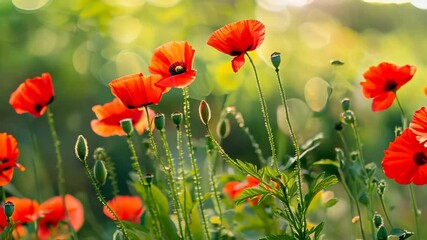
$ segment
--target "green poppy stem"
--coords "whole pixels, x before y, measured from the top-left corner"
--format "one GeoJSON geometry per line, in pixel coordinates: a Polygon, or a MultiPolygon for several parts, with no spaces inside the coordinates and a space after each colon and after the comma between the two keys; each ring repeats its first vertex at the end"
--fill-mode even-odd
{"type": "Polygon", "coordinates": [[[112,194],[113,196],[117,196],[119,193],[119,189],[117,180],[116,171],[114,163],[108,155],[105,159],[107,171],[109,173],[108,176],[109,181],[110,179],[112,190],[112,194]]]}
{"type": "Polygon", "coordinates": [[[383,195],[381,195],[379,196],[382,208],[386,218],[387,222],[389,225],[391,229],[393,229],[393,225],[390,219],[387,208],[385,206],[383,195]]]}
{"type": "Polygon", "coordinates": [[[394,92],[396,98],[396,102],[398,103],[399,110],[400,108],[402,123],[402,128],[404,129],[408,127],[406,114],[405,113],[396,92],[394,92]]]}
{"type": "Polygon", "coordinates": [[[217,228],[218,228],[218,236],[221,236],[222,227],[223,215],[222,211],[220,198],[218,193],[216,175],[215,167],[216,165],[214,160],[217,158],[217,154],[211,150],[207,150],[208,157],[209,171],[209,175],[211,187],[211,190],[214,194],[214,201],[217,206],[219,221],[217,228]]]}
{"type": "Polygon", "coordinates": [[[268,111],[266,103],[260,84],[256,68],[254,63],[252,59],[248,53],[246,53],[246,55],[250,61],[251,64],[254,72],[257,86],[258,93],[261,105],[261,110],[264,118],[264,122],[268,136],[269,141],[271,150],[272,158],[272,162],[274,169],[278,172],[280,172],[278,164],[278,162],[276,154],[276,150],[274,141],[274,137],[272,131],[268,114],[268,111]]]}
{"type": "Polygon", "coordinates": [[[196,195],[202,220],[203,229],[207,239],[210,240],[211,238],[206,217],[204,212],[203,199],[201,190],[200,175],[197,165],[192,142],[192,137],[190,125],[190,107],[189,98],[188,87],[183,88],[183,93],[184,115],[185,123],[184,123],[186,131],[188,147],[189,152],[193,170],[195,175],[194,180],[196,195]]]}
{"type": "Polygon", "coordinates": [[[412,209],[413,211],[416,228],[416,231],[415,236],[417,240],[423,239],[420,236],[421,230],[420,232],[419,216],[419,212],[416,201],[414,192],[413,185],[411,184],[409,184],[409,189],[411,201],[412,209]]]}

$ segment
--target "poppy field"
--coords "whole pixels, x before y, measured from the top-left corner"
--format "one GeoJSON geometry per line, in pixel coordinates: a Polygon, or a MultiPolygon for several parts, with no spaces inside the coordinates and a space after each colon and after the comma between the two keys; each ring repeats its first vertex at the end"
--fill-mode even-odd
{"type": "Polygon", "coordinates": [[[317,0],[211,0],[201,1],[185,0],[37,1],[12,0],[0,2],[0,28],[5,35],[0,39],[0,239],[44,239],[207,240],[258,239],[262,240],[295,239],[425,239],[427,232],[423,227],[426,220],[427,149],[426,68],[423,41],[427,31],[414,26],[427,17],[423,1],[317,0]]]}

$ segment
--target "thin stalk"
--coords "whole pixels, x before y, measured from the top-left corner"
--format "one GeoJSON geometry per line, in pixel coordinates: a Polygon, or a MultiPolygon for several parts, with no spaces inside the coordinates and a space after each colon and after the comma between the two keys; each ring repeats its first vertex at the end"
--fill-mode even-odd
{"type": "Polygon", "coordinates": [[[181,184],[183,189],[182,191],[183,197],[183,206],[182,208],[183,212],[183,216],[186,232],[185,239],[187,238],[191,240],[193,239],[192,236],[189,226],[189,223],[187,209],[187,195],[186,182],[185,167],[184,154],[182,144],[183,146],[183,139],[181,130],[180,125],[177,125],[177,148],[179,155],[179,166],[181,170],[181,174],[182,182],[181,184]]]}
{"type": "Polygon", "coordinates": [[[388,212],[385,206],[384,202],[383,195],[379,195],[382,208],[383,208],[383,211],[385,215],[387,221],[391,229],[393,229],[393,227],[392,223],[388,214],[388,212]]]}
{"type": "Polygon", "coordinates": [[[165,131],[163,128],[160,132],[162,140],[166,152],[167,160],[168,158],[169,171],[164,173],[167,175],[167,176],[169,183],[170,190],[175,209],[177,214],[179,231],[181,236],[183,237],[184,235],[182,224],[182,214],[181,216],[182,210],[181,205],[180,203],[176,185],[176,175],[175,168],[171,152],[170,151],[169,145],[167,142],[165,131]]]}
{"type": "Polygon", "coordinates": [[[219,218],[218,231],[218,235],[221,236],[223,216],[222,211],[221,205],[220,198],[218,193],[216,176],[215,165],[215,161],[211,160],[216,159],[216,155],[213,151],[209,150],[208,151],[209,171],[209,175],[211,187],[211,190],[214,194],[214,201],[217,206],[219,218]]]}
{"type": "Polygon", "coordinates": [[[403,130],[404,129],[408,127],[407,122],[407,118],[402,106],[400,102],[396,92],[394,92],[398,106],[401,112],[402,126],[403,130]]]}
{"type": "Polygon", "coordinates": [[[188,148],[190,156],[192,166],[194,173],[194,181],[195,185],[196,195],[202,220],[204,232],[208,240],[212,239],[211,238],[208,227],[208,225],[204,211],[202,194],[201,190],[200,175],[197,165],[192,142],[192,137],[190,125],[190,105],[189,101],[188,86],[183,89],[184,116],[185,122],[185,126],[187,138],[188,148]]]}
{"type": "Polygon", "coordinates": [[[414,192],[413,185],[411,184],[409,184],[409,190],[411,199],[411,203],[414,216],[414,218],[416,226],[416,231],[415,236],[417,240],[418,240],[422,239],[420,237],[421,230],[420,232],[419,215],[419,214],[417,205],[414,192]]]}
{"type": "Polygon", "coordinates": [[[272,158],[272,162],[274,169],[278,172],[280,172],[278,165],[274,140],[274,138],[271,127],[266,103],[260,84],[256,68],[254,63],[252,59],[248,53],[246,53],[246,55],[250,61],[251,64],[255,75],[258,93],[261,105],[261,110],[264,118],[264,122],[268,136],[269,141],[271,150],[272,158]]]}
{"type": "Polygon", "coordinates": [[[113,162],[109,156],[106,156],[105,160],[106,164],[106,167],[109,174],[108,173],[108,177],[111,183],[112,191],[113,196],[117,196],[119,193],[119,189],[117,179],[115,166],[113,162]]]}
{"type": "Polygon", "coordinates": [[[131,159],[133,160],[132,167],[137,173],[138,176],[140,181],[140,184],[144,185],[145,181],[145,179],[143,176],[140,165],[138,159],[135,149],[134,144],[132,140],[132,138],[130,134],[127,134],[126,137],[127,143],[132,156],[131,159]]]}
{"type": "Polygon", "coordinates": [[[95,189],[98,199],[101,203],[102,205],[106,207],[109,212],[113,215],[115,219],[114,221],[116,225],[117,228],[122,232],[125,239],[130,240],[125,227],[115,212],[107,203],[100,190],[100,186],[92,174],[86,161],[84,160],[85,161],[81,161],[85,169],[86,173],[90,179],[92,184],[95,189]]]}
{"type": "Polygon", "coordinates": [[[1,198],[1,202],[3,205],[6,201],[6,197],[5,190],[3,186],[0,186],[1,198]]]}
{"type": "Polygon", "coordinates": [[[39,160],[40,158],[39,151],[35,136],[32,134],[32,130],[30,136],[31,137],[31,141],[33,146],[33,148],[36,154],[35,153],[36,156],[32,158],[33,162],[34,184],[35,182],[36,188],[36,200],[40,203],[42,198],[41,195],[40,181],[39,174],[39,160]]]}
{"type": "MultiPolygon", "coordinates": [[[[296,135],[292,126],[292,124],[290,120],[289,108],[287,104],[287,100],[286,95],[281,79],[278,68],[275,69],[275,70],[278,82],[281,97],[285,110],[285,114],[286,120],[290,133],[293,144],[295,150],[296,164],[296,168],[298,172],[298,189],[300,201],[300,205],[304,206],[304,199],[302,191],[302,176],[301,169],[300,152],[300,148],[297,139],[296,135]]],[[[304,234],[305,234],[307,226],[305,213],[304,216],[302,220],[302,226],[304,230],[304,234]]]]}

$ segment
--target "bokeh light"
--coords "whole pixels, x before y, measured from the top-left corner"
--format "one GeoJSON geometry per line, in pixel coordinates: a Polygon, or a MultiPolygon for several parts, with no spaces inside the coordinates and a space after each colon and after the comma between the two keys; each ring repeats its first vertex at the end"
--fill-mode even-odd
{"type": "Polygon", "coordinates": [[[23,10],[30,11],[34,11],[39,9],[46,5],[49,1],[50,0],[12,0],[13,5],[17,8],[23,10]]]}

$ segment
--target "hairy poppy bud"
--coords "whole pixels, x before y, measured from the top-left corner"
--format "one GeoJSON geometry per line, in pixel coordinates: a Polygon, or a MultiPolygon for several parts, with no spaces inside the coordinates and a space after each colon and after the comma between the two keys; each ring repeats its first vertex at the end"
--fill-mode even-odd
{"type": "Polygon", "coordinates": [[[377,214],[375,214],[373,218],[373,222],[376,228],[379,228],[383,223],[383,217],[382,219],[381,215],[377,214]]]}
{"type": "Polygon", "coordinates": [[[101,185],[101,186],[105,184],[107,177],[108,172],[104,163],[104,161],[100,160],[96,160],[95,163],[93,170],[95,179],[96,179],[97,183],[101,185]]]}
{"type": "Polygon", "coordinates": [[[281,57],[279,52],[275,52],[271,54],[271,61],[273,65],[277,70],[280,65],[281,61],[281,57]]]}
{"type": "Polygon", "coordinates": [[[345,65],[343,64],[345,63],[340,60],[332,60],[331,59],[330,64],[334,66],[338,66],[345,65]]]}
{"type": "Polygon", "coordinates": [[[387,240],[388,238],[388,234],[386,228],[385,229],[384,225],[383,225],[379,227],[377,233],[377,239],[380,240],[387,240]]]}
{"type": "Polygon", "coordinates": [[[132,119],[128,118],[122,120],[121,119],[120,124],[124,132],[128,135],[129,135],[133,132],[133,128],[132,119]]]}
{"type": "Polygon", "coordinates": [[[175,112],[171,114],[171,117],[174,124],[178,126],[179,125],[180,125],[182,121],[183,115],[181,112],[175,112]]]}
{"type": "Polygon", "coordinates": [[[165,118],[164,114],[160,113],[159,113],[157,114],[156,114],[154,118],[154,122],[156,129],[161,130],[163,130],[165,125],[165,118]]]}
{"type": "Polygon", "coordinates": [[[14,204],[12,202],[8,201],[9,202],[4,203],[4,212],[7,218],[9,218],[13,215],[14,209],[14,204]]]}
{"type": "Polygon", "coordinates": [[[93,158],[96,160],[105,160],[107,156],[105,149],[101,147],[97,147],[99,148],[96,148],[93,154],[93,158]]]}
{"type": "Polygon", "coordinates": [[[87,141],[84,137],[83,135],[79,135],[76,142],[75,147],[75,153],[78,159],[83,162],[84,161],[86,161],[88,154],[88,148],[87,141]]]}
{"type": "Polygon", "coordinates": [[[220,120],[217,126],[217,134],[219,137],[223,139],[227,137],[230,133],[230,123],[228,119],[227,118],[223,118],[225,119],[220,120]]]}
{"type": "Polygon", "coordinates": [[[199,114],[200,118],[204,125],[208,125],[209,122],[211,118],[211,113],[210,108],[208,104],[205,100],[203,100],[200,102],[199,109],[199,114]]]}
{"type": "Polygon", "coordinates": [[[154,175],[150,173],[146,173],[148,174],[145,174],[145,179],[149,186],[150,186],[152,181],[154,177],[154,175]]]}
{"type": "Polygon", "coordinates": [[[356,122],[356,118],[354,112],[350,110],[348,110],[342,113],[341,114],[341,122],[346,123],[344,124],[348,124],[350,125],[355,123],[356,122]]]}
{"type": "Polygon", "coordinates": [[[341,100],[341,106],[344,112],[345,111],[346,111],[350,109],[350,100],[349,98],[345,98],[341,100]]]}

